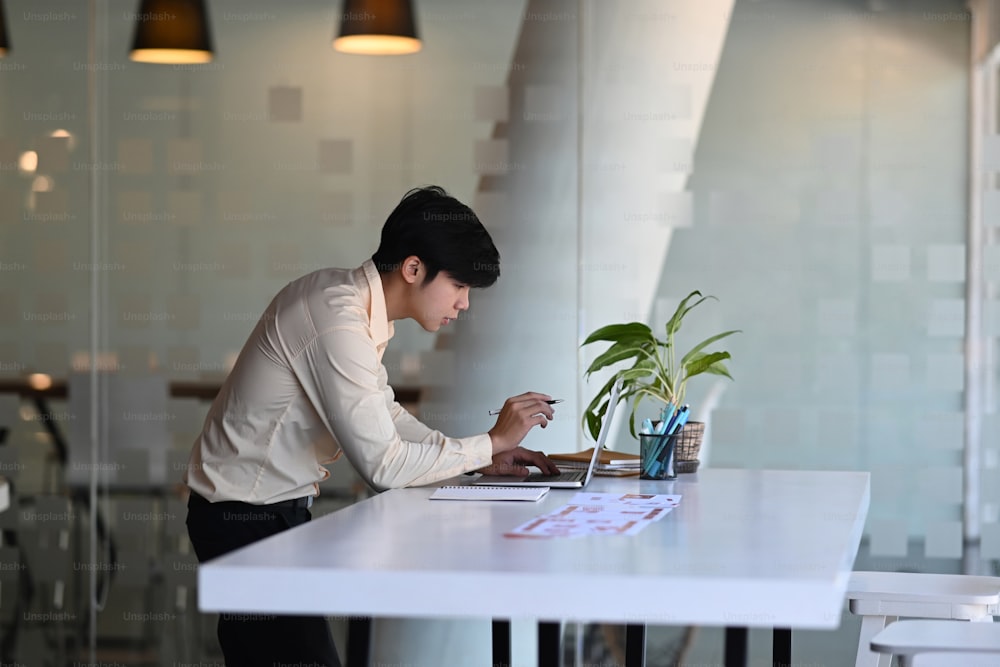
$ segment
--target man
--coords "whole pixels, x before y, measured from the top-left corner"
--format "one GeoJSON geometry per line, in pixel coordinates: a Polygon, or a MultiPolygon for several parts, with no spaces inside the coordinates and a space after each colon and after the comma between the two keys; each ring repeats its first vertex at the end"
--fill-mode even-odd
{"type": "MultiPolygon", "coordinates": [[[[185,480],[191,491],[187,524],[190,538],[200,563],[310,520],[309,505],[329,473],[323,466],[344,454],[360,475],[375,489],[423,485],[474,470],[495,474],[526,472],[524,465],[534,465],[550,475],[559,473],[552,462],[542,454],[518,446],[531,428],[545,425],[555,416],[547,394],[529,392],[508,399],[489,433],[453,439],[420,423],[396,402],[381,360],[397,319],[414,318],[425,330],[434,331],[456,319],[469,305],[470,289],[491,286],[499,277],[499,252],[473,211],[437,186],[410,191],[387,218],[375,256],[354,270],[323,269],[294,280],[275,296],[252,332],[206,418],[202,432],[193,447],[185,480]]],[[[325,618],[313,617],[221,615],[218,626],[219,640],[229,667],[268,666],[283,663],[340,666],[325,618]]]]}

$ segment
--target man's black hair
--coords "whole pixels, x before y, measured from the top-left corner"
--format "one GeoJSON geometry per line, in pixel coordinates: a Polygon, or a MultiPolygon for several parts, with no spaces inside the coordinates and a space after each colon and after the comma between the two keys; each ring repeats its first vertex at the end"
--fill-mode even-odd
{"type": "Polygon", "coordinates": [[[433,280],[441,270],[459,283],[473,287],[488,287],[495,283],[500,274],[499,253],[486,229],[471,209],[450,195],[440,186],[430,186],[410,190],[391,213],[382,228],[380,246],[371,258],[380,273],[395,271],[407,256],[414,255],[420,258],[427,268],[424,284],[433,280]]]}

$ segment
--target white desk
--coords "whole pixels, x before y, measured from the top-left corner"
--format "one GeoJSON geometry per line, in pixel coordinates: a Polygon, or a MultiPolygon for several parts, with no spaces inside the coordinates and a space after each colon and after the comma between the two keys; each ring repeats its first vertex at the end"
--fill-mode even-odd
{"type": "Polygon", "coordinates": [[[700,625],[834,630],[839,624],[846,586],[860,542],[869,503],[869,473],[729,470],[709,469],[671,482],[641,481],[636,478],[595,478],[587,490],[608,492],[681,493],[683,501],[667,517],[632,537],[531,540],[503,538],[501,533],[538,514],[565,504],[575,491],[554,489],[540,503],[429,501],[430,488],[394,490],[227,555],[199,568],[199,607],[204,611],[419,617],[524,618],[633,624],[700,625]],[[560,596],[526,595],[526,591],[563,590],[560,596]]]}

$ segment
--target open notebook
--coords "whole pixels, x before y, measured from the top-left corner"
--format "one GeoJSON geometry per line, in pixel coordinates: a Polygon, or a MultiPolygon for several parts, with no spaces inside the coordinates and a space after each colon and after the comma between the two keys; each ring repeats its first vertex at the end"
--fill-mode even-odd
{"type": "Polygon", "coordinates": [[[446,486],[440,487],[430,496],[430,500],[493,500],[538,501],[548,493],[549,487],[533,487],[527,488],[462,485],[460,486],[446,486]]]}

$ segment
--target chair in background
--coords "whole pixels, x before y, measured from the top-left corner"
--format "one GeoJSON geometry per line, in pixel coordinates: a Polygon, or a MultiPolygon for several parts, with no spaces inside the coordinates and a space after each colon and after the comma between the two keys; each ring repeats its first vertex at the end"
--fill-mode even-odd
{"type": "Polygon", "coordinates": [[[187,512],[186,499],[171,496],[166,499],[163,526],[163,547],[162,551],[164,608],[173,615],[171,630],[175,636],[172,641],[166,635],[162,638],[161,653],[161,664],[192,664],[203,659],[206,651],[201,612],[197,609],[197,560],[187,534],[186,521],[187,512]]]}
{"type": "Polygon", "coordinates": [[[23,617],[25,630],[41,628],[44,633],[49,652],[57,657],[57,664],[66,664],[70,650],[80,644],[79,614],[73,603],[75,599],[70,590],[73,571],[72,539],[73,531],[73,509],[69,499],[63,496],[43,495],[33,497],[32,502],[21,507],[22,518],[18,536],[32,591],[23,617]]]}
{"type": "Polygon", "coordinates": [[[114,511],[111,530],[118,548],[116,565],[121,566],[114,570],[109,590],[108,606],[116,610],[115,618],[130,622],[116,622],[114,626],[108,625],[104,633],[106,640],[116,635],[130,646],[135,657],[145,662],[155,662],[156,648],[164,635],[168,620],[167,615],[159,613],[156,602],[162,580],[162,547],[160,543],[162,512],[157,498],[146,495],[117,495],[112,500],[114,511]]]}
{"type": "Polygon", "coordinates": [[[44,654],[45,648],[41,630],[36,628],[35,636],[24,639],[20,631],[32,591],[24,555],[21,548],[19,535],[21,508],[18,480],[22,466],[18,448],[8,442],[0,445],[0,474],[6,482],[7,509],[0,512],[0,562],[4,567],[0,568],[0,664],[16,664],[22,656],[33,656],[44,654]],[[34,653],[30,645],[36,647],[34,653]]]}
{"type": "Polygon", "coordinates": [[[196,597],[197,589],[197,558],[192,554],[173,553],[165,556],[163,561],[164,601],[164,609],[171,617],[170,630],[175,636],[171,641],[165,632],[161,638],[160,655],[161,664],[194,664],[201,661],[203,650],[203,640],[196,597]]]}
{"type": "Polygon", "coordinates": [[[74,417],[67,425],[66,452],[63,468],[63,480],[81,511],[95,514],[100,565],[97,598],[105,604],[128,607],[118,613],[98,616],[99,643],[113,644],[123,640],[138,655],[150,655],[164,633],[156,631],[156,623],[135,623],[128,620],[146,618],[153,605],[159,581],[153,576],[158,573],[156,559],[159,554],[158,510],[157,499],[162,495],[167,474],[167,453],[172,445],[169,428],[174,416],[168,410],[169,385],[165,376],[157,374],[136,375],[100,371],[95,394],[90,373],[71,373],[67,380],[68,412],[74,417]],[[91,507],[89,489],[92,477],[97,477],[100,498],[96,507],[91,507]],[[92,450],[91,437],[95,406],[97,410],[97,453],[92,450]],[[110,497],[116,511],[108,515],[106,497],[110,497]]]}
{"type": "Polygon", "coordinates": [[[18,629],[23,612],[24,598],[26,594],[26,587],[22,579],[25,566],[19,547],[9,546],[0,546],[0,564],[4,564],[0,571],[0,664],[10,664],[14,662],[13,651],[18,629]]]}
{"type": "Polygon", "coordinates": [[[945,620],[903,620],[891,624],[872,638],[870,648],[882,657],[891,658],[892,654],[899,658],[899,667],[927,667],[939,665],[970,667],[994,667],[1000,663],[1000,624],[973,623],[945,620]]]}
{"type": "Polygon", "coordinates": [[[0,396],[0,447],[5,444],[10,434],[10,430],[19,419],[20,398],[17,396],[5,396],[0,396]]]}
{"type": "Polygon", "coordinates": [[[891,655],[873,652],[871,648],[871,640],[889,624],[895,624],[899,618],[904,618],[991,622],[1000,607],[1000,577],[918,573],[858,571],[851,576],[846,597],[850,612],[862,617],[855,667],[890,667],[891,655]]]}
{"type": "Polygon", "coordinates": [[[18,448],[10,444],[0,446],[0,470],[4,471],[0,475],[7,481],[8,509],[0,513],[0,546],[7,544],[16,544],[16,532],[18,524],[19,494],[18,489],[19,473],[23,464],[21,462],[18,448]]]}
{"type": "Polygon", "coordinates": [[[67,460],[65,474],[67,485],[73,488],[89,487],[92,471],[111,489],[140,490],[165,483],[167,476],[167,453],[171,448],[170,424],[172,416],[168,409],[169,384],[163,375],[132,376],[114,373],[102,374],[97,404],[101,409],[97,464],[95,471],[90,444],[92,391],[89,374],[74,373],[68,378],[68,410],[75,417],[69,424],[67,460]]]}

